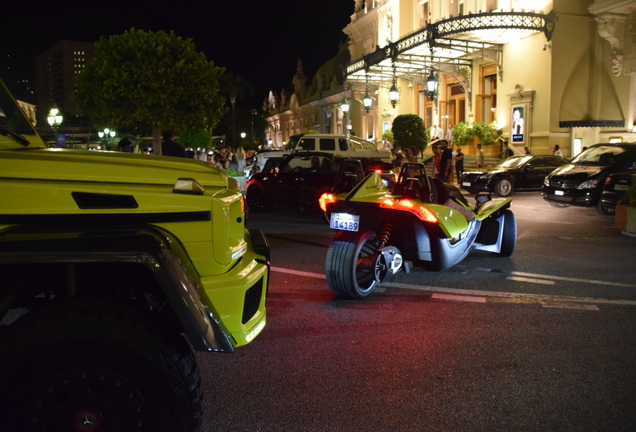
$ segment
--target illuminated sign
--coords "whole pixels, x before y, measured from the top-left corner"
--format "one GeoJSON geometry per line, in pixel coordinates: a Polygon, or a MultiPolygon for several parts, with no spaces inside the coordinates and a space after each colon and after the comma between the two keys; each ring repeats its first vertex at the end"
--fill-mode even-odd
{"type": "Polygon", "coordinates": [[[511,141],[514,143],[524,143],[525,139],[525,112],[524,107],[518,106],[512,108],[512,116],[511,141]]]}

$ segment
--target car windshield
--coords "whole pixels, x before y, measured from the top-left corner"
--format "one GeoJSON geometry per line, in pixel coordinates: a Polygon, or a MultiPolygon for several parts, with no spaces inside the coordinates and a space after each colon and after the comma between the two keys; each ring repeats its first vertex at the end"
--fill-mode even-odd
{"type": "Polygon", "coordinates": [[[521,166],[531,159],[533,156],[515,156],[504,159],[493,166],[496,168],[517,168],[521,166]]]}
{"type": "Polygon", "coordinates": [[[285,150],[293,150],[297,144],[301,137],[302,136],[295,135],[297,136],[292,136],[287,144],[285,144],[284,149],[285,150]]]}
{"type": "Polygon", "coordinates": [[[618,155],[625,152],[624,148],[617,146],[604,145],[600,146],[593,146],[576,156],[571,162],[574,163],[594,165],[602,165],[604,166],[611,165],[615,162],[618,155]]]}
{"type": "Polygon", "coordinates": [[[0,81],[0,134],[7,135],[17,134],[20,135],[34,135],[35,132],[32,126],[27,120],[21,109],[15,102],[2,83],[0,81]]]}

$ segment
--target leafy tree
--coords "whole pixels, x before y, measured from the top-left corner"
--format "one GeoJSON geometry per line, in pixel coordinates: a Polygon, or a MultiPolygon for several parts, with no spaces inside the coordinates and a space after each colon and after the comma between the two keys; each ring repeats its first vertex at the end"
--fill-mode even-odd
{"type": "Polygon", "coordinates": [[[228,96],[231,105],[232,123],[232,144],[235,149],[236,147],[236,104],[237,100],[242,100],[246,94],[253,95],[254,90],[251,84],[240,76],[227,72],[223,75],[222,88],[222,92],[228,96]]]}
{"type": "Polygon", "coordinates": [[[211,148],[212,135],[210,131],[198,129],[188,129],[179,134],[179,142],[185,145],[189,145],[196,149],[197,148],[211,148]]]}
{"type": "Polygon", "coordinates": [[[78,77],[76,97],[78,109],[90,116],[95,124],[117,128],[136,126],[153,128],[153,154],[161,154],[160,130],[201,129],[210,131],[226,111],[223,98],[220,93],[220,78],[224,70],[209,62],[203,53],[197,52],[191,39],[183,39],[172,32],[148,32],[132,28],[121,35],[101,38],[95,45],[95,57],[78,77]]]}
{"type": "Polygon", "coordinates": [[[396,117],[393,122],[391,131],[392,131],[394,139],[394,148],[403,149],[413,146],[419,151],[424,151],[428,143],[428,137],[423,119],[419,116],[415,114],[404,114],[396,117]]]}

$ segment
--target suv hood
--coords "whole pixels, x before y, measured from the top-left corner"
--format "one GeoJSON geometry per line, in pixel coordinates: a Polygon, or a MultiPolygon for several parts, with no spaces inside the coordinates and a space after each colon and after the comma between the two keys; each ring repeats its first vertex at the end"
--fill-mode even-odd
{"type": "Polygon", "coordinates": [[[123,183],[130,184],[173,185],[178,178],[193,178],[203,186],[224,188],[228,186],[228,176],[224,171],[198,160],[124,153],[80,150],[52,149],[31,149],[1,150],[0,157],[4,160],[1,176],[6,178],[21,179],[59,180],[63,181],[123,183]]]}
{"type": "Polygon", "coordinates": [[[557,168],[550,175],[550,177],[564,177],[577,180],[582,180],[593,177],[598,174],[606,170],[609,167],[603,166],[590,165],[574,164],[570,163],[557,168]]]}

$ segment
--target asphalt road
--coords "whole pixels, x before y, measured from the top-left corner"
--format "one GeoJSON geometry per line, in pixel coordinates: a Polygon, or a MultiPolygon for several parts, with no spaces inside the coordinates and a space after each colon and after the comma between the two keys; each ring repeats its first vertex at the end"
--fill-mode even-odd
{"type": "Polygon", "coordinates": [[[206,390],[206,414],[203,431],[553,431],[636,431],[636,239],[623,236],[613,227],[613,217],[599,215],[592,209],[550,207],[536,192],[515,194],[512,208],[518,221],[518,243],[513,257],[500,259],[486,252],[473,252],[460,265],[439,274],[420,270],[398,274],[377,293],[364,300],[345,300],[330,292],[324,277],[324,258],[333,233],[318,215],[299,213],[249,214],[248,226],[263,229],[271,242],[273,270],[269,290],[267,327],[255,341],[230,355],[198,353],[206,390]]]}

